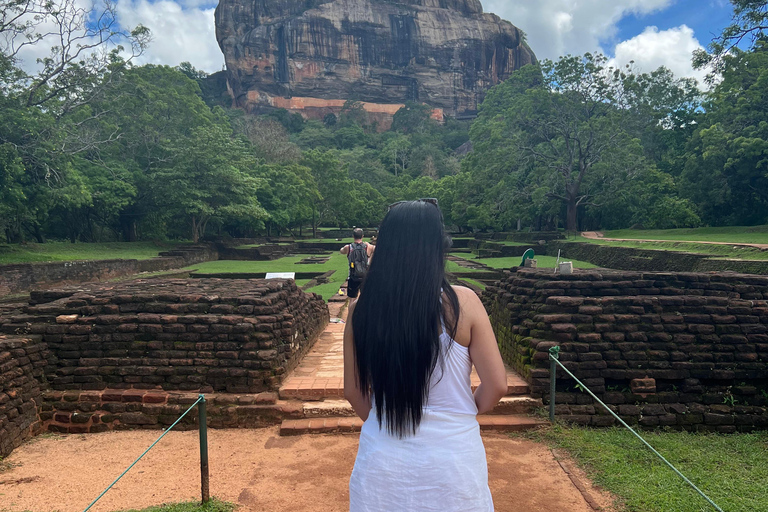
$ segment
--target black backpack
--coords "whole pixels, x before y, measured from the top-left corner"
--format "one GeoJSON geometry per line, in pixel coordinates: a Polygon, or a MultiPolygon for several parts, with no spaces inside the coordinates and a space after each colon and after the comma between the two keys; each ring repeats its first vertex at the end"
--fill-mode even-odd
{"type": "Polygon", "coordinates": [[[368,269],[368,263],[367,244],[363,243],[352,243],[350,246],[350,251],[348,255],[349,267],[350,265],[349,278],[362,281],[366,274],[368,269]]]}

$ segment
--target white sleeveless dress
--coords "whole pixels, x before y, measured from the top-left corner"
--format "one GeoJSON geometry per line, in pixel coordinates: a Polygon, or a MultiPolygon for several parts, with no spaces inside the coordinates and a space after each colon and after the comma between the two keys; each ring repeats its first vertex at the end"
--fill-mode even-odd
{"type": "Polygon", "coordinates": [[[431,379],[429,398],[416,434],[400,439],[387,433],[385,423],[380,430],[374,407],[361,430],[358,453],[350,481],[350,512],[430,512],[493,512],[492,496],[489,489],[486,456],[476,416],[477,409],[471,389],[470,375],[472,366],[468,348],[456,343],[444,330],[440,338],[443,364],[438,363],[431,379]]]}

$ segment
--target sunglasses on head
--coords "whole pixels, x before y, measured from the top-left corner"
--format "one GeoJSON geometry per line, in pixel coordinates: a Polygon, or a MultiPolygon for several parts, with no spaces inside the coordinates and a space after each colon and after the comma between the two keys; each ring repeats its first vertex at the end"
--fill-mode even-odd
{"type": "MultiPolygon", "coordinates": [[[[437,207],[438,205],[438,200],[435,198],[421,198],[414,201],[429,203],[437,207]]],[[[404,203],[410,202],[412,201],[406,200],[402,200],[404,201],[399,201],[391,204],[388,206],[387,211],[391,210],[394,207],[404,203]]]]}

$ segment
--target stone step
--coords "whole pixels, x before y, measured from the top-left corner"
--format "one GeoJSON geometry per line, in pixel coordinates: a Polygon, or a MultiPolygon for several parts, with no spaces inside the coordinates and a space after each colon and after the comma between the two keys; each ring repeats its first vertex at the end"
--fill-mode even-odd
{"type": "MultiPolygon", "coordinates": [[[[336,433],[354,433],[359,432],[363,424],[362,420],[356,417],[331,417],[327,418],[321,418],[290,420],[283,420],[280,429],[280,436],[287,436],[309,434],[336,433]]],[[[548,424],[544,419],[523,415],[479,415],[478,420],[481,431],[494,431],[499,432],[522,431],[533,429],[548,424]]]]}
{"type": "MultiPolygon", "coordinates": [[[[356,415],[350,404],[345,400],[325,400],[321,401],[309,401],[302,404],[304,418],[310,419],[340,417],[355,417],[356,415]]],[[[534,413],[535,409],[543,407],[541,399],[534,399],[528,396],[508,396],[502,398],[499,403],[488,415],[522,415],[534,413]]]]}
{"type": "MultiPolygon", "coordinates": [[[[279,391],[280,399],[287,400],[318,401],[322,400],[343,398],[344,394],[343,387],[343,377],[330,377],[326,378],[316,377],[305,377],[293,375],[285,380],[279,391]]],[[[515,374],[507,373],[507,396],[516,396],[527,395],[531,392],[528,383],[515,374]]],[[[479,383],[479,379],[473,371],[472,380],[472,386],[473,392],[479,383]]]]}

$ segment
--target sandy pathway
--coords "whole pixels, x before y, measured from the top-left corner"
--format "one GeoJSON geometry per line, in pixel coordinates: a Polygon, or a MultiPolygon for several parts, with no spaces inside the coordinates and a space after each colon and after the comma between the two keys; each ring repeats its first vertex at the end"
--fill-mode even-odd
{"type": "MultiPolygon", "coordinates": [[[[348,481],[354,462],[358,441],[358,435],[338,435],[278,437],[276,428],[253,430],[209,430],[209,441],[212,495],[240,505],[238,511],[332,512],[348,510],[348,481]]],[[[158,431],[134,431],[97,434],[41,437],[19,448],[6,460],[16,467],[0,473],[0,510],[46,512],[50,511],[71,512],[81,511],[136,457],[158,436],[158,431]]],[[[484,435],[489,462],[490,484],[497,510],[503,512],[593,512],[591,508],[544,445],[499,434],[484,435]]],[[[199,464],[196,432],[171,432],[91,510],[103,512],[199,499],[199,464]]],[[[590,488],[590,494],[605,506],[610,502],[607,497],[590,488]]]]}

